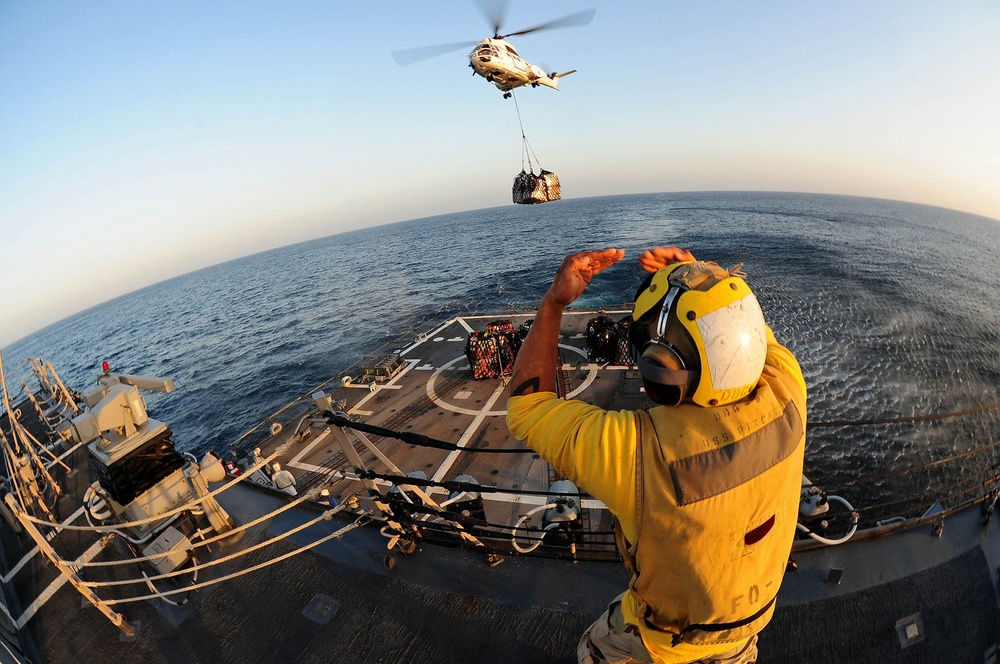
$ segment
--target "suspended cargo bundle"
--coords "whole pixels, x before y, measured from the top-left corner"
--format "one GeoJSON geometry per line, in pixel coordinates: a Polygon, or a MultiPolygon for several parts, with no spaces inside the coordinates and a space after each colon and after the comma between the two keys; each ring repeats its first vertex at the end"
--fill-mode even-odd
{"type": "Polygon", "coordinates": [[[517,349],[521,346],[512,324],[509,320],[498,320],[488,324],[486,330],[473,332],[469,335],[465,351],[474,379],[479,380],[500,377],[511,373],[517,349]]]}
{"type": "Polygon", "coordinates": [[[514,179],[512,191],[512,196],[514,204],[531,204],[548,202],[561,199],[561,193],[559,180],[555,173],[542,169],[539,175],[522,170],[514,179]]]}
{"type": "Polygon", "coordinates": [[[514,98],[522,134],[522,170],[514,179],[512,190],[512,199],[514,204],[533,204],[553,201],[561,199],[561,188],[559,179],[556,174],[541,167],[530,146],[524,133],[516,98],[514,98]],[[539,175],[534,173],[536,163],[539,168],[539,175]],[[527,161],[527,170],[524,166],[527,161]]]}

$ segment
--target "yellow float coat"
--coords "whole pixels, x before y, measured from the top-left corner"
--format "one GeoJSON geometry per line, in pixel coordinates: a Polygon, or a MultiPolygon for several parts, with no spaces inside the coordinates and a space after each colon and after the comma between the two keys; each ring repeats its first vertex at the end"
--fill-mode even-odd
{"type": "Polygon", "coordinates": [[[799,366],[791,352],[777,343],[769,329],[767,360],[758,386],[742,402],[708,409],[687,403],[674,408],[655,407],[649,411],[607,411],[580,401],[559,399],[551,391],[510,398],[506,423],[513,435],[540,453],[561,473],[607,505],[618,520],[619,546],[634,576],[621,604],[625,621],[638,626],[645,645],[658,662],[688,662],[741,645],[768,622],[794,534],[801,483],[806,407],[806,386],[799,366]],[[752,620],[726,631],[712,631],[720,625],[752,620]]]}

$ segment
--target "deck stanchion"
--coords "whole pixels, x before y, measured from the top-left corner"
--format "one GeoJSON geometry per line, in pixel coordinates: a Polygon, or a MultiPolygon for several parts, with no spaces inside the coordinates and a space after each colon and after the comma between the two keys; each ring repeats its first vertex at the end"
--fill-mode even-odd
{"type": "Polygon", "coordinates": [[[136,632],[133,626],[124,619],[123,615],[114,611],[106,604],[88,587],[83,584],[70,563],[62,559],[28,518],[12,494],[8,493],[4,500],[12,512],[16,515],[22,526],[35,542],[39,549],[53,564],[56,568],[81,595],[101,611],[115,626],[119,628],[125,637],[131,639],[136,638],[136,632]]]}

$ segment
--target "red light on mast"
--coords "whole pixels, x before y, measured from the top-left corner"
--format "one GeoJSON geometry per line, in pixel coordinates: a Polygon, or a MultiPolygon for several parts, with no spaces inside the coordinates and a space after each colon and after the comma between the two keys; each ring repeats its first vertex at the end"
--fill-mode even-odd
{"type": "Polygon", "coordinates": [[[105,373],[109,372],[110,368],[109,364],[107,361],[103,361],[101,367],[102,365],[102,369],[105,373]]]}

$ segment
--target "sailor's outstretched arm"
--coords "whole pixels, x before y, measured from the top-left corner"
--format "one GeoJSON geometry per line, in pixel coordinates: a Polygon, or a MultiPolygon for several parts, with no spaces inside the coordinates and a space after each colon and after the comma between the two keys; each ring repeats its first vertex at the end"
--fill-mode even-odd
{"type": "Polygon", "coordinates": [[[557,271],[552,284],[543,298],[535,318],[519,352],[512,371],[511,396],[518,396],[542,391],[555,392],[558,345],[563,309],[579,297],[594,276],[623,258],[625,250],[609,248],[604,250],[579,252],[566,257],[557,271]]]}

